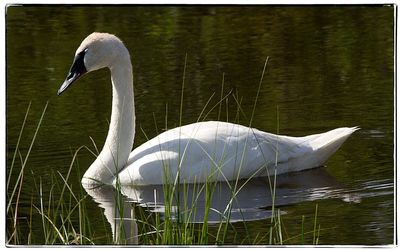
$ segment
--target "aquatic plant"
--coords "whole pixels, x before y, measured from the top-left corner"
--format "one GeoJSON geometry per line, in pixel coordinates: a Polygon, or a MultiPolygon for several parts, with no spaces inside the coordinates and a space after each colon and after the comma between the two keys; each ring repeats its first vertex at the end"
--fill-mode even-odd
{"type": "MultiPolygon", "coordinates": [[[[264,223],[269,225],[269,232],[263,235],[257,234],[254,238],[248,229],[246,221],[241,222],[247,235],[239,237],[235,225],[230,221],[233,204],[237,195],[251,178],[239,182],[239,177],[229,184],[231,191],[225,210],[217,213],[221,216],[221,220],[216,224],[210,225],[208,221],[209,213],[216,210],[212,208],[211,199],[218,186],[217,182],[213,182],[212,175],[217,175],[221,164],[217,162],[208,182],[196,184],[189,195],[189,184],[181,183],[178,175],[174,180],[168,175],[169,163],[165,163],[163,192],[164,210],[162,217],[160,213],[147,210],[151,206],[145,207],[127,203],[120,184],[116,183],[114,201],[115,207],[114,214],[115,219],[123,223],[126,209],[133,210],[135,217],[129,220],[136,225],[137,230],[134,237],[121,223],[113,227],[113,235],[109,235],[109,227],[103,218],[104,229],[100,231],[108,234],[98,236],[99,229],[92,229],[92,219],[87,207],[91,199],[81,186],[78,190],[72,186],[70,180],[71,170],[75,167],[79,171],[78,155],[83,150],[87,150],[95,157],[98,153],[97,146],[92,138],[93,150],[86,146],[81,146],[73,152],[67,175],[63,175],[59,172],[52,174],[50,184],[52,184],[46,195],[43,191],[43,182],[41,178],[33,177],[35,184],[32,196],[29,213],[26,219],[28,228],[23,230],[19,213],[19,201],[27,163],[38,132],[43,121],[48,104],[47,102],[40,118],[28,151],[24,159],[19,149],[19,145],[26,123],[30,108],[29,104],[20,132],[13,157],[8,169],[7,184],[7,245],[44,244],[48,245],[61,244],[78,244],[82,245],[103,244],[108,244],[171,245],[209,245],[240,244],[273,245],[291,243],[298,238],[300,244],[305,244],[305,236],[312,235],[312,244],[318,244],[319,239],[320,227],[317,223],[317,215],[318,209],[316,205],[313,230],[305,231],[305,216],[301,218],[301,233],[297,236],[287,237],[280,209],[275,207],[276,183],[276,173],[268,175],[269,187],[264,188],[270,191],[272,200],[271,217],[264,223]],[[205,214],[201,223],[196,223],[194,218],[200,202],[205,214]],[[17,168],[19,173],[13,187],[11,186],[12,174],[17,168]],[[36,216],[40,216],[40,225],[32,223],[36,216]],[[18,169],[15,163],[18,155],[21,161],[21,165],[18,169]],[[199,199],[200,194],[204,195],[204,200],[199,199]],[[35,193],[38,199],[38,203],[34,198],[35,193]]],[[[222,112],[222,104],[232,97],[237,105],[234,121],[239,122],[241,112],[243,111],[239,97],[230,91],[224,96],[224,76],[223,74],[220,99],[208,109],[214,94],[210,97],[198,117],[198,121],[205,120],[211,112],[218,108],[218,120],[222,112]]],[[[248,126],[252,125],[261,85],[267,69],[268,57],[265,62],[248,126]]],[[[182,83],[179,126],[182,122],[186,59],[182,83]]],[[[165,129],[168,125],[168,106],[166,106],[165,129]]],[[[277,133],[279,133],[279,111],[277,107],[277,133]]],[[[230,118],[226,109],[226,119],[230,118]]],[[[150,205],[154,208],[160,205],[150,205]]],[[[245,156],[240,156],[242,161],[245,156]]]]}

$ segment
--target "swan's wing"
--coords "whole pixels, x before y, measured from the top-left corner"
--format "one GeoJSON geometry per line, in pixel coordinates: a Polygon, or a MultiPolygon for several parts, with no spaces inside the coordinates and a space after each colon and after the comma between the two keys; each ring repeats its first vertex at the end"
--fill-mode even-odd
{"type": "Polygon", "coordinates": [[[206,179],[208,175],[215,175],[217,180],[231,180],[237,178],[239,174],[241,178],[250,177],[259,171],[263,166],[272,165],[276,162],[283,162],[303,154],[307,149],[292,138],[265,133],[258,130],[231,123],[210,121],[192,124],[170,130],[165,132],[136,148],[130,155],[127,166],[120,175],[121,179],[134,179],[136,183],[146,182],[161,183],[165,176],[165,171],[175,174],[180,170],[182,176],[191,181],[195,179],[206,179]]]}
{"type": "Polygon", "coordinates": [[[260,151],[263,156],[264,162],[273,165],[278,165],[286,162],[292,159],[298,158],[312,151],[312,148],[309,143],[311,138],[307,139],[303,137],[292,137],[281,135],[277,135],[260,131],[256,129],[252,129],[256,143],[257,147],[257,151],[260,151]]]}

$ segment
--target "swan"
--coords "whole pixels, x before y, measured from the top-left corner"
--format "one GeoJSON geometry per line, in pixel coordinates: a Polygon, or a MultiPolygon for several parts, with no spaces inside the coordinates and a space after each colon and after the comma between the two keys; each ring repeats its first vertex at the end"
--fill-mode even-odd
{"type": "Polygon", "coordinates": [[[86,73],[108,67],[111,73],[112,91],[112,109],[108,133],[102,150],[83,176],[81,182],[85,185],[95,185],[101,183],[113,185],[147,185],[164,184],[168,182],[193,183],[203,183],[207,181],[225,181],[299,171],[321,166],[342,144],[359,127],[347,127],[339,128],[323,133],[300,137],[292,137],[280,135],[276,135],[240,125],[226,122],[211,121],[194,123],[166,131],[136,148],[131,152],[133,146],[135,133],[135,115],[132,68],[131,59],[128,50],[120,39],[111,34],[94,32],[85,38],[76,51],[73,63],[65,80],[57,92],[59,96],[70,86],[86,73]]]}

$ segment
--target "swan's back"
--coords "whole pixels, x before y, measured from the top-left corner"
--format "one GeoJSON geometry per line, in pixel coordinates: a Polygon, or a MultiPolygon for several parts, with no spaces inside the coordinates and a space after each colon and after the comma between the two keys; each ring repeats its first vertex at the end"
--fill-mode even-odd
{"type": "Polygon", "coordinates": [[[162,184],[166,182],[173,182],[179,169],[181,182],[191,183],[196,182],[203,182],[209,180],[234,180],[240,178],[247,178],[255,176],[264,176],[274,174],[274,167],[277,166],[277,174],[292,171],[297,171],[320,166],[344,141],[355,130],[347,128],[338,129],[322,134],[300,137],[292,137],[276,135],[232,123],[210,121],[191,124],[166,131],[135,149],[130,155],[126,167],[119,175],[119,183],[124,184],[144,185],[149,184],[162,184]]]}

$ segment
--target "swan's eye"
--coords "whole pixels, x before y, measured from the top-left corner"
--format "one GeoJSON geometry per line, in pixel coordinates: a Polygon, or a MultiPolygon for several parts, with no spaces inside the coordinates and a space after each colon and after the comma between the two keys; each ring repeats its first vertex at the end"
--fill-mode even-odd
{"type": "Polygon", "coordinates": [[[88,48],[85,48],[85,49],[78,53],[76,56],[79,56],[84,57],[84,56],[88,50],[88,48]]]}

